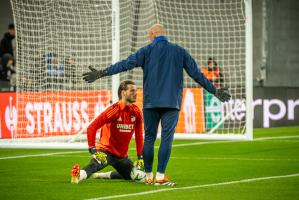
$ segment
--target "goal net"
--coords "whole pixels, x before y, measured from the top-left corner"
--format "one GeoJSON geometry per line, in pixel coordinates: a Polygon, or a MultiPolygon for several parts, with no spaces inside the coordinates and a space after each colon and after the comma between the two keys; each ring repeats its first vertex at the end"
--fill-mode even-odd
{"type": "MultiPolygon", "coordinates": [[[[227,103],[220,103],[215,97],[204,90],[185,73],[183,99],[178,125],[175,136],[179,138],[238,139],[252,139],[251,104],[251,77],[250,73],[251,57],[250,47],[251,5],[251,0],[192,0],[188,1],[172,0],[96,0],[89,1],[79,0],[70,1],[64,0],[52,0],[48,1],[40,0],[11,0],[16,28],[17,58],[17,93],[16,98],[17,122],[10,130],[10,144],[19,144],[28,141],[38,145],[46,143],[56,147],[63,143],[69,149],[79,142],[86,140],[86,126],[100,113],[116,99],[115,92],[120,82],[127,79],[133,80],[139,88],[137,105],[142,109],[142,91],[143,77],[141,68],[137,68],[113,77],[105,77],[91,84],[84,82],[81,75],[88,70],[88,65],[94,65],[99,69],[103,69],[120,59],[124,59],[133,52],[150,42],[146,35],[147,29],[157,21],[166,27],[169,40],[182,46],[192,55],[204,74],[219,88],[228,88],[233,98],[227,103]]],[[[78,146],[86,148],[86,143],[78,146]]]]}

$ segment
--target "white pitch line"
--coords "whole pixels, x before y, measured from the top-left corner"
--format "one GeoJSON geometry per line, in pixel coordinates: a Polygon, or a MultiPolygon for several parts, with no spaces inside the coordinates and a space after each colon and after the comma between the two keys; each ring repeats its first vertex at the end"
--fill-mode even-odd
{"type": "MultiPolygon", "coordinates": [[[[299,159],[284,159],[266,158],[241,158],[235,157],[237,158],[231,157],[171,157],[171,159],[186,160],[232,160],[249,161],[291,161],[298,162],[299,160],[299,159]]],[[[52,155],[50,156],[59,157],[79,157],[86,158],[86,155],[63,155],[59,154],[61,155],[52,155]]]]}
{"type": "Polygon", "coordinates": [[[259,177],[260,178],[243,179],[241,180],[224,182],[207,184],[201,185],[197,185],[181,187],[176,187],[166,188],[155,190],[146,191],[142,192],[132,193],[117,195],[106,196],[102,197],[87,199],[85,200],[98,200],[111,199],[122,198],[126,197],[139,196],[151,194],[164,192],[178,190],[185,190],[202,188],[206,188],[210,187],[219,186],[229,185],[243,183],[253,182],[267,180],[273,179],[277,179],[293,177],[297,177],[299,176],[299,172],[295,174],[283,175],[279,176],[259,177]]]}
{"type": "MultiPolygon", "coordinates": [[[[14,156],[0,157],[0,160],[11,159],[25,158],[34,157],[40,157],[56,155],[71,154],[73,154],[86,152],[88,151],[75,151],[73,152],[60,152],[50,153],[38,154],[24,155],[14,156]]],[[[201,142],[189,143],[173,145],[172,147],[187,146],[199,145],[206,144],[218,143],[229,142],[233,142],[231,141],[215,141],[211,142],[201,142]]],[[[129,148],[129,150],[136,150],[135,146],[134,148],[129,148]]],[[[159,146],[155,146],[156,149],[160,147],[159,146]]]]}
{"type": "Polygon", "coordinates": [[[299,143],[299,140],[288,140],[284,139],[281,139],[277,140],[271,140],[271,142],[284,143],[282,142],[289,143],[299,143]]]}
{"type": "Polygon", "coordinates": [[[299,138],[299,135],[294,135],[296,136],[281,136],[267,137],[263,137],[254,139],[253,141],[267,140],[278,139],[284,139],[295,138],[299,138]]]}
{"type": "MultiPolygon", "coordinates": [[[[172,147],[176,147],[191,146],[199,145],[214,144],[226,143],[241,142],[247,142],[249,141],[241,140],[235,140],[231,141],[227,140],[229,141],[216,141],[204,142],[200,142],[188,143],[178,144],[172,145],[172,147]]],[[[299,138],[299,136],[278,136],[276,137],[265,137],[252,140],[255,141],[259,141],[279,139],[294,138],[299,138]]],[[[155,148],[159,148],[159,146],[155,146],[155,148]]],[[[136,149],[134,148],[130,148],[130,150],[136,149]]]]}
{"type": "Polygon", "coordinates": [[[56,152],[50,153],[36,154],[26,155],[12,156],[4,157],[0,157],[0,160],[11,159],[23,158],[32,157],[40,157],[47,156],[58,155],[69,154],[73,154],[85,152],[86,151],[73,151],[71,152],[56,152]]]}
{"type": "MultiPolygon", "coordinates": [[[[292,159],[286,158],[288,159],[270,158],[249,158],[231,157],[203,157],[205,156],[199,157],[172,157],[171,155],[171,159],[186,160],[232,160],[249,161],[293,161],[298,162],[299,160],[299,159],[292,159]]],[[[51,155],[49,156],[60,157],[79,157],[86,158],[86,155],[67,155],[60,154],[56,155],[51,155]]]]}
{"type": "MultiPolygon", "coordinates": [[[[76,151],[72,152],[62,152],[48,153],[40,154],[24,155],[16,156],[0,157],[0,160],[11,159],[25,158],[32,157],[39,157],[56,155],[71,154],[81,153],[87,151],[76,151]]],[[[199,145],[214,144],[226,143],[241,142],[247,142],[242,140],[240,141],[218,141],[204,142],[200,142],[188,143],[178,144],[172,145],[172,147],[176,147],[191,146],[199,145]]],[[[295,138],[299,138],[299,136],[278,136],[276,137],[266,137],[254,139],[253,141],[259,141],[277,139],[295,138]]],[[[137,148],[131,148],[128,150],[134,150],[137,148]]],[[[159,146],[155,146],[156,149],[160,147],[159,146]]]]}
{"type": "Polygon", "coordinates": [[[267,158],[245,158],[223,157],[171,157],[171,159],[175,159],[190,160],[232,160],[249,161],[299,161],[299,159],[283,159],[267,158]]]}

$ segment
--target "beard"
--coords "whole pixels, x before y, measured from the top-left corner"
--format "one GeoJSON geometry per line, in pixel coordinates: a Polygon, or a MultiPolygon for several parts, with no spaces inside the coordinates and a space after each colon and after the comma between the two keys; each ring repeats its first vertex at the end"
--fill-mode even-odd
{"type": "Polygon", "coordinates": [[[135,103],[136,101],[136,97],[131,97],[133,98],[127,98],[126,101],[130,103],[135,103]]]}

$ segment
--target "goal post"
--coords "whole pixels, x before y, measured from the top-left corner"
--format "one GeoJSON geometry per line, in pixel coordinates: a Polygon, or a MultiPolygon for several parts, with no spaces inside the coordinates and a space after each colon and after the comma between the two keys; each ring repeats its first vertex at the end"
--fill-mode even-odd
{"type": "MultiPolygon", "coordinates": [[[[119,61],[120,57],[120,15],[119,0],[115,1],[112,0],[112,33],[111,31],[112,35],[112,64],[113,64],[119,61]]],[[[112,76],[112,95],[113,101],[114,103],[118,101],[118,87],[120,83],[120,75],[118,74],[116,74],[112,76]]]]}
{"type": "Polygon", "coordinates": [[[253,28],[252,19],[252,0],[245,0],[244,2],[245,6],[246,20],[245,26],[246,30],[246,38],[245,36],[246,42],[246,72],[246,132],[245,134],[248,140],[252,140],[253,138],[253,79],[253,33],[252,26],[253,28]]]}
{"type": "Polygon", "coordinates": [[[109,105],[117,100],[117,89],[120,82],[127,79],[133,80],[138,88],[138,96],[136,104],[142,109],[142,95],[143,75],[141,67],[110,77],[106,77],[91,84],[84,82],[81,75],[88,70],[89,64],[102,69],[128,56],[139,48],[146,45],[150,42],[146,34],[147,29],[153,24],[158,22],[164,25],[167,31],[167,36],[171,42],[181,45],[193,56],[201,70],[218,88],[228,88],[233,97],[228,103],[221,103],[212,95],[205,91],[185,73],[182,105],[175,137],[186,139],[199,139],[252,140],[252,12],[251,0],[192,0],[188,1],[174,0],[95,0],[91,1],[77,0],[72,1],[64,0],[52,0],[48,1],[38,0],[11,0],[16,29],[17,59],[17,91],[16,95],[17,123],[10,138],[0,140],[0,147],[5,142],[20,144],[28,141],[39,144],[44,143],[48,146],[58,147],[62,143],[71,148],[77,146],[82,149],[82,143],[86,142],[86,133],[85,129],[90,122],[109,105]]]}

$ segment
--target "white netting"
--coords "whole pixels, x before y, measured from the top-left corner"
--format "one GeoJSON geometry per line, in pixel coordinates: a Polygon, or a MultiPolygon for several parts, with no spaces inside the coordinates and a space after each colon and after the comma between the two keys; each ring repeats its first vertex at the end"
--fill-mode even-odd
{"type": "MultiPolygon", "coordinates": [[[[241,0],[232,0],[228,1],[218,0],[190,0],[186,1],[176,0],[165,0],[163,1],[134,1],[132,9],[132,1],[121,1],[121,30],[122,34],[121,43],[121,57],[124,58],[139,47],[146,45],[149,41],[146,37],[146,31],[153,23],[158,22],[164,25],[167,30],[167,35],[171,42],[177,43],[187,49],[197,62],[199,66],[208,77],[213,80],[216,86],[228,88],[232,96],[232,100],[227,104],[222,104],[214,97],[206,92],[198,90],[200,86],[185,73],[184,86],[186,89],[180,117],[177,132],[185,132],[189,133],[200,132],[209,132],[214,126],[219,125],[217,130],[212,130],[218,133],[244,133],[245,119],[245,102],[240,103],[245,97],[245,19],[244,2],[241,0]],[[208,67],[208,58],[212,58],[211,63],[216,61],[217,67],[208,67]],[[228,113],[232,113],[224,120],[223,120],[228,113]]],[[[132,79],[137,83],[139,87],[142,87],[142,70],[140,68],[121,74],[121,80],[132,79]]]]}
{"type": "MultiPolygon", "coordinates": [[[[88,70],[88,65],[98,65],[101,69],[111,64],[112,20],[112,1],[96,0],[89,1],[81,0],[46,0],[11,0],[12,4],[17,34],[17,98],[18,124],[16,129],[13,133],[13,138],[61,136],[73,135],[81,131],[92,118],[110,104],[111,98],[111,77],[104,78],[93,84],[85,83],[80,75],[88,70]]],[[[232,101],[222,105],[209,95],[201,90],[198,84],[185,74],[184,84],[185,88],[182,107],[177,132],[184,133],[198,133],[207,132],[244,134],[246,120],[245,105],[241,100],[245,98],[245,23],[244,4],[243,0],[125,0],[119,0],[120,30],[120,59],[126,58],[130,53],[149,43],[146,34],[147,29],[156,22],[163,24],[167,30],[169,40],[182,46],[188,50],[206,75],[210,77],[218,87],[227,87],[232,95],[232,101]],[[217,67],[207,68],[207,62],[210,57],[217,62],[217,67]],[[217,129],[213,130],[216,125],[217,129]]],[[[131,78],[142,89],[142,74],[141,67],[120,75],[120,81],[131,78]]],[[[141,106],[142,91],[140,90],[138,106],[141,106]]]]}
{"type": "Polygon", "coordinates": [[[28,0],[24,1],[12,1],[17,33],[17,65],[18,69],[17,78],[17,95],[18,125],[14,137],[34,137],[71,135],[75,134],[85,127],[89,120],[93,119],[95,114],[100,112],[103,108],[110,103],[110,99],[111,79],[106,78],[94,84],[88,84],[82,80],[82,73],[87,72],[89,65],[95,65],[99,64],[103,67],[111,63],[111,1],[69,1],[61,1],[28,0]]]}

